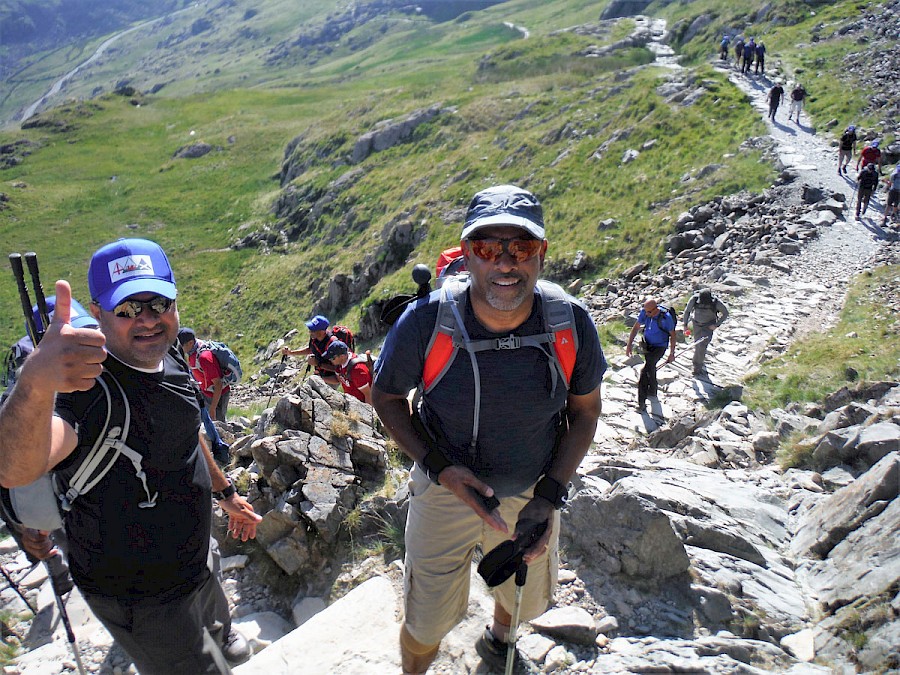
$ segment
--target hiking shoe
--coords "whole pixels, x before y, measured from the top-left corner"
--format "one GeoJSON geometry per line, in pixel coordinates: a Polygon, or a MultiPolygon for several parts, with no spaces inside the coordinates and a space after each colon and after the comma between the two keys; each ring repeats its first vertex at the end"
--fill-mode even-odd
{"type": "Polygon", "coordinates": [[[222,652],[226,659],[233,664],[237,664],[247,660],[251,654],[249,644],[242,634],[232,627],[229,633],[223,641],[222,652]]]}
{"type": "MultiPolygon", "coordinates": [[[[488,666],[494,671],[501,672],[505,671],[508,647],[508,643],[499,640],[494,636],[489,627],[486,627],[485,631],[475,644],[476,651],[483,661],[488,666]]],[[[522,658],[516,648],[513,660],[514,669],[518,666],[522,658]]]]}

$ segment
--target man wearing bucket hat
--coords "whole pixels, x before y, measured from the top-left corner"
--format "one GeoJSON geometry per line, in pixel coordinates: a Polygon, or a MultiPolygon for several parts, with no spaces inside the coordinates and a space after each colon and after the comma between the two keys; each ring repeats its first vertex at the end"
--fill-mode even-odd
{"type": "Polygon", "coordinates": [[[282,348],[283,355],[300,356],[305,356],[308,365],[307,372],[310,366],[315,369],[315,374],[322,378],[326,383],[335,388],[339,387],[339,381],[330,362],[325,356],[327,349],[336,339],[329,330],[330,322],[324,315],[317,315],[305,322],[310,335],[308,346],[298,350],[293,350],[287,347],[282,348]]]}
{"type": "Polygon", "coordinates": [[[411,473],[409,514],[406,527],[405,616],[399,638],[404,673],[425,673],[438,651],[442,639],[466,614],[472,556],[478,543],[485,552],[522,533],[526,521],[550,525],[523,553],[529,571],[520,606],[512,579],[495,587],[493,621],[475,645],[479,655],[495,669],[503,669],[514,608],[525,621],[541,614],[550,600],[557,577],[559,516],[569,481],[591,444],[601,406],[599,387],[606,365],[593,322],[583,305],[552,284],[538,280],[548,246],[540,202],[529,192],[511,185],[500,185],[476,193],[469,206],[460,241],[469,276],[452,278],[427,298],[411,303],[389,332],[376,368],[372,402],[395,442],[416,462],[411,473]],[[410,411],[408,393],[421,385],[424,391],[416,410],[410,411]],[[547,330],[553,316],[558,330],[547,330]]]}
{"type": "Polygon", "coordinates": [[[227,658],[238,661],[248,655],[247,643],[231,626],[226,597],[206,564],[210,546],[212,495],[229,516],[229,533],[244,540],[254,537],[259,518],[218,468],[199,434],[201,403],[189,371],[174,343],[178,329],[175,279],[164,251],[156,243],[141,239],[121,239],[99,249],[91,259],[88,276],[92,314],[101,329],[75,328],[71,322],[71,292],[68,282],[57,281],[55,314],[40,344],[22,367],[18,384],[0,413],[0,484],[9,487],[30,483],[51,468],[65,488],[64,516],[72,576],[90,608],[129,655],[142,675],[220,672],[213,655],[203,648],[205,632],[218,642],[227,658]],[[92,487],[71,495],[73,473],[95,449],[111,406],[124,405],[130,412],[127,432],[117,444],[110,467],[92,487]],[[100,391],[115,385],[122,397],[117,405],[100,391]]]}

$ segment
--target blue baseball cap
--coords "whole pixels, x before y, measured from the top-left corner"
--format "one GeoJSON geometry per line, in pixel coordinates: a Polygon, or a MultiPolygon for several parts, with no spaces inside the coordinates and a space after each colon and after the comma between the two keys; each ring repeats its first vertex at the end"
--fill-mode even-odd
{"type": "Polygon", "coordinates": [[[91,297],[106,311],[110,311],[127,298],[140,293],[151,292],[173,300],[178,296],[174,276],[166,254],[157,243],[144,239],[121,239],[100,248],[92,257],[89,269],[88,280],[91,297]]]}
{"type": "Polygon", "coordinates": [[[545,233],[542,209],[541,205],[534,195],[524,189],[511,185],[499,185],[478,192],[473,198],[468,207],[465,224],[460,238],[465,240],[481,228],[498,225],[507,225],[521,228],[537,239],[545,239],[545,233]]]}
{"type": "Polygon", "coordinates": [[[311,331],[316,331],[325,330],[329,327],[330,323],[328,319],[321,315],[317,315],[305,322],[306,327],[311,331]]]}
{"type": "Polygon", "coordinates": [[[339,340],[331,342],[322,357],[327,360],[331,360],[335,357],[349,353],[349,348],[347,344],[339,340]]]}
{"type": "MultiPolygon", "coordinates": [[[[70,324],[76,328],[98,328],[98,323],[83,306],[72,298],[70,312],[70,324]]],[[[32,306],[32,315],[36,326],[39,331],[45,330],[37,304],[32,306]]],[[[56,295],[51,295],[45,299],[47,311],[52,322],[55,309],[56,295]]]]}

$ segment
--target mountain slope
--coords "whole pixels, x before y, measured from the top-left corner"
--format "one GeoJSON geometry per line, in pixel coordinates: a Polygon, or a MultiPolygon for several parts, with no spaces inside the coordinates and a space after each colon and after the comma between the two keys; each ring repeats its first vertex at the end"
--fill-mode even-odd
{"type": "MultiPolygon", "coordinates": [[[[768,185],[774,168],[742,143],[763,131],[759,121],[743,112],[743,96],[720,75],[705,67],[682,71],[639,65],[652,59],[639,40],[623,45],[635,21],[601,22],[594,2],[514,0],[441,22],[389,12],[362,23],[316,49],[287,50],[298,60],[271,83],[260,83],[258,54],[245,57],[258,65],[245,67],[239,39],[217,76],[201,57],[224,49],[218,40],[201,49],[201,35],[182,41],[197,48],[195,73],[211,89],[241,71],[247,87],[176,96],[190,81],[174,81],[154,94],[107,95],[88,103],[71,103],[37,116],[31,128],[5,137],[31,142],[4,155],[17,159],[3,173],[6,209],[0,213],[0,239],[9,250],[37,249],[49,277],[72,278],[78,298],[84,298],[84,269],[91,250],[115,236],[149,236],[171,251],[182,292],[182,318],[199,331],[227,340],[246,358],[321,307],[354,326],[370,326],[380,300],[411,287],[407,269],[412,261],[432,265],[438,250],[455,242],[467,198],[480,187],[495,182],[517,182],[533,189],[545,204],[551,242],[548,273],[559,279],[607,274],[642,259],[659,260],[672,217],[698,199],[768,185]],[[352,163],[357,139],[385,123],[434,106],[441,111],[401,143],[352,163]],[[199,159],[173,159],[178,148],[202,140],[214,149],[199,159]],[[254,248],[228,248],[248,239],[263,243],[254,248]],[[622,163],[627,150],[640,152],[632,162],[622,163]]],[[[8,342],[21,331],[12,283],[0,285],[1,335],[8,342]]],[[[224,3],[220,11],[247,12],[241,3],[224,3]]],[[[292,25],[289,40],[309,31],[292,25]]]]}

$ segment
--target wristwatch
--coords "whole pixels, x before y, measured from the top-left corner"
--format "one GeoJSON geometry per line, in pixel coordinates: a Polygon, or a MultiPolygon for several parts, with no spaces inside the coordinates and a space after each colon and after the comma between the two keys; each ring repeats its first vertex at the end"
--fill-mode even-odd
{"type": "Polygon", "coordinates": [[[230,479],[228,479],[228,485],[220,491],[213,491],[212,495],[215,499],[220,501],[225,500],[229,498],[235,494],[236,490],[230,479]]]}
{"type": "Polygon", "coordinates": [[[423,458],[420,463],[429,479],[436,484],[440,485],[438,478],[439,474],[446,468],[453,465],[442,452],[435,448],[431,448],[423,458]]]}
{"type": "Polygon", "coordinates": [[[568,495],[568,490],[567,486],[560,483],[556,480],[546,474],[536,484],[534,490],[534,496],[543,498],[552,504],[555,510],[560,510],[566,503],[568,495]]]}

